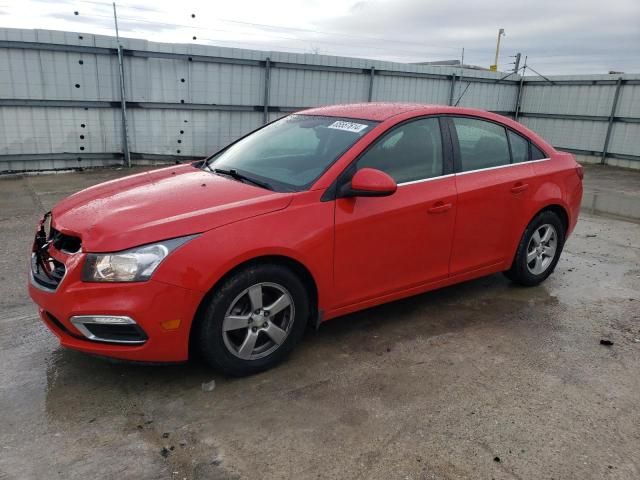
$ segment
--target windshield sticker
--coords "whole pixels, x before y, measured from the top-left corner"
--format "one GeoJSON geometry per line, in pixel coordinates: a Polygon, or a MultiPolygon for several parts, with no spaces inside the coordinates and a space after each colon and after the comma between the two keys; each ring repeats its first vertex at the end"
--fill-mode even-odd
{"type": "Polygon", "coordinates": [[[368,125],[344,121],[336,121],[327,127],[329,128],[335,129],[357,133],[361,132],[368,127],[368,125]]]}

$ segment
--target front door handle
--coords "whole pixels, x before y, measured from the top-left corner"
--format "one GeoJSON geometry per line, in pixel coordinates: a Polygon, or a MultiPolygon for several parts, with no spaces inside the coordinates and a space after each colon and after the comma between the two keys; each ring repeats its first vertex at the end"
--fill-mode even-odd
{"type": "Polygon", "coordinates": [[[445,203],[442,201],[437,201],[433,206],[428,209],[428,212],[432,214],[443,213],[451,209],[453,204],[449,203],[445,203]]]}
{"type": "Polygon", "coordinates": [[[520,193],[526,191],[529,187],[529,185],[521,182],[517,182],[511,189],[511,192],[515,194],[520,193]]]}

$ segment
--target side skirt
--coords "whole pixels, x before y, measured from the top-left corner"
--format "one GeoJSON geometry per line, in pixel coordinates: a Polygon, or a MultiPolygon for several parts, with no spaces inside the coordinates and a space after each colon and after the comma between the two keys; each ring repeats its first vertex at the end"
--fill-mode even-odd
{"type": "Polygon", "coordinates": [[[423,293],[441,288],[466,281],[496,273],[508,269],[503,261],[485,267],[460,274],[440,280],[412,287],[411,288],[390,293],[382,296],[345,306],[325,312],[320,321],[322,322],[344,315],[393,301],[423,293]]]}

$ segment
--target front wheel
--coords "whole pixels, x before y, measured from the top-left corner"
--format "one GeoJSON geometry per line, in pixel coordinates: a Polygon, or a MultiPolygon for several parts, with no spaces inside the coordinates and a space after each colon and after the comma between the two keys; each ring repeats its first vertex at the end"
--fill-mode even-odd
{"type": "Polygon", "coordinates": [[[259,265],[249,267],[234,274],[220,285],[207,301],[197,320],[196,340],[201,354],[211,366],[224,373],[236,376],[248,375],[268,369],[283,360],[301,338],[309,315],[308,295],[300,279],[288,269],[279,265],[259,265]]]}
{"type": "Polygon", "coordinates": [[[511,280],[522,285],[529,286],[537,285],[546,279],[553,271],[558,261],[564,245],[565,231],[563,224],[557,214],[551,211],[544,211],[536,216],[527,227],[521,239],[511,268],[504,273],[511,280]]]}

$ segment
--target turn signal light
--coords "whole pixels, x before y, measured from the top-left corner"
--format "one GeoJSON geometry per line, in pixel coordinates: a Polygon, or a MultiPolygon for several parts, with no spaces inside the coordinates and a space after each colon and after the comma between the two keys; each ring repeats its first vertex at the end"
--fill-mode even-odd
{"type": "Polygon", "coordinates": [[[178,329],[181,323],[181,319],[172,319],[174,320],[169,320],[161,322],[161,327],[166,330],[174,330],[178,329]]]}

